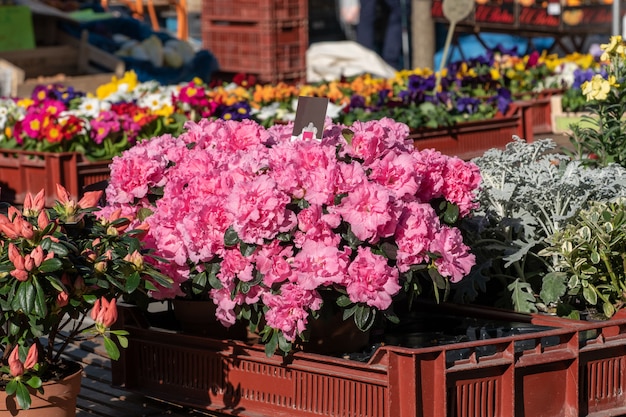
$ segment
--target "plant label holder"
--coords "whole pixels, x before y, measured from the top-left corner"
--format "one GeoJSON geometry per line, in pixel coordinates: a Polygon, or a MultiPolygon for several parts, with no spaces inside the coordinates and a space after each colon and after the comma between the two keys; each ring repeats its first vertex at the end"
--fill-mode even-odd
{"type": "Polygon", "coordinates": [[[295,140],[296,138],[308,140],[315,138],[321,140],[323,135],[324,125],[329,99],[326,97],[313,97],[299,96],[298,102],[292,134],[292,140],[295,140]]]}

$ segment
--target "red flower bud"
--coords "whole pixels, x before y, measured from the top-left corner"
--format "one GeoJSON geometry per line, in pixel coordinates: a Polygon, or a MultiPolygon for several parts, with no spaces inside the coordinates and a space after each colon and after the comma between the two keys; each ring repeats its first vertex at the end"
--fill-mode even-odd
{"type": "Polygon", "coordinates": [[[64,292],[60,292],[57,296],[57,301],[56,303],[59,308],[65,307],[68,304],[69,300],[69,296],[67,292],[63,291],[64,292]]]}

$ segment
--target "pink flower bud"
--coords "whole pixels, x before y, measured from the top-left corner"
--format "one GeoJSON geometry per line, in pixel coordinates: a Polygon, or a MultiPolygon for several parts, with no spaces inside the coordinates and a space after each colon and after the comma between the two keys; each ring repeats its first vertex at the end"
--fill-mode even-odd
{"type": "Polygon", "coordinates": [[[136,250],[131,254],[127,254],[124,258],[124,260],[131,263],[135,266],[137,270],[141,270],[143,269],[144,261],[143,256],[136,250]]]}
{"type": "Polygon", "coordinates": [[[15,244],[13,243],[9,243],[8,253],[9,259],[13,264],[16,269],[24,269],[25,263],[24,257],[21,254],[19,250],[15,244]]]}
{"type": "Polygon", "coordinates": [[[50,219],[48,213],[44,210],[39,212],[37,223],[40,230],[42,230],[46,228],[50,223],[50,219]]]}
{"type": "Polygon", "coordinates": [[[96,207],[104,191],[92,191],[90,192],[86,192],[78,203],[79,208],[89,208],[96,207]]]}
{"type": "Polygon", "coordinates": [[[45,191],[43,188],[37,195],[33,197],[31,193],[28,193],[25,198],[23,206],[23,211],[25,215],[36,216],[41,213],[44,207],[45,201],[45,191]]]}
{"type": "Polygon", "coordinates": [[[60,292],[57,296],[57,302],[56,300],[57,307],[61,308],[66,306],[69,302],[69,296],[67,292],[63,291],[64,292],[60,292]]]}
{"type": "Polygon", "coordinates": [[[62,185],[57,183],[56,186],[56,191],[57,199],[61,204],[66,205],[67,205],[67,203],[71,201],[71,197],[68,191],[62,185]]]}
{"type": "Polygon", "coordinates": [[[29,369],[31,369],[37,364],[38,360],[38,352],[37,345],[33,343],[29,349],[26,359],[24,363],[24,368],[28,370],[29,369]]]}
{"type": "Polygon", "coordinates": [[[98,320],[98,315],[100,314],[101,308],[101,300],[99,299],[97,299],[94,304],[91,311],[90,315],[91,319],[97,322],[98,320]]]}
{"type": "Polygon", "coordinates": [[[19,358],[19,347],[15,346],[8,359],[9,366],[11,375],[17,377],[23,375],[24,371],[24,366],[19,358]]]}
{"type": "MultiPolygon", "coordinates": [[[[42,263],[44,259],[44,254],[42,246],[38,246],[31,252],[30,256],[33,260],[36,267],[39,267],[42,263]]],[[[31,270],[29,269],[27,268],[27,270],[31,270]]]]}

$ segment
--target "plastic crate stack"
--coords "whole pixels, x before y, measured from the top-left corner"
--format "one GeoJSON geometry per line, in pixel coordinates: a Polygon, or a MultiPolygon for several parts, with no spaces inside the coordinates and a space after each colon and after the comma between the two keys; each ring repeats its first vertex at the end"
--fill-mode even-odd
{"type": "Polygon", "coordinates": [[[275,83],[281,81],[292,83],[304,82],[306,78],[306,53],[308,46],[308,0],[203,0],[202,19],[202,35],[203,47],[213,53],[218,60],[220,71],[226,73],[243,73],[256,75],[258,82],[275,83]]]}

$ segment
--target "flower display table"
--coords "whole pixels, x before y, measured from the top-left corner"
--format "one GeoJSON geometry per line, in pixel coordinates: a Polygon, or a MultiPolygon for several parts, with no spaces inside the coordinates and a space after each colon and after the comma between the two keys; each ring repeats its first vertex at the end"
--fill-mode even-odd
{"type": "Polygon", "coordinates": [[[35,194],[42,189],[45,189],[47,206],[53,206],[57,183],[62,184],[73,197],[79,197],[82,193],[84,187],[108,179],[109,175],[108,165],[111,161],[101,161],[95,162],[87,161],[81,154],[74,152],[51,153],[45,152],[0,149],[0,200],[14,204],[22,204],[27,193],[35,194]]]}
{"type": "Polygon", "coordinates": [[[626,398],[622,365],[626,359],[626,318],[596,323],[580,322],[534,315],[494,313],[489,310],[472,309],[459,311],[459,315],[498,318],[538,326],[529,333],[421,348],[380,346],[366,362],[299,352],[284,359],[280,356],[267,357],[262,346],[237,341],[219,340],[188,335],[152,326],[148,318],[133,307],[125,306],[121,310],[120,326],[130,332],[129,347],[120,361],[112,365],[113,384],[143,394],[185,405],[243,416],[334,416],[405,417],[418,415],[427,417],[468,416],[555,416],[602,415],[626,409],[626,398]]]}

